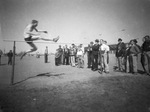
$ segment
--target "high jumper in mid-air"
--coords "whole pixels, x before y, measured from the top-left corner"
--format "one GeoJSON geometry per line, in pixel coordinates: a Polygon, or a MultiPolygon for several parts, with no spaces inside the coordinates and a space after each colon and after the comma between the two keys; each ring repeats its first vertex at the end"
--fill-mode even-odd
{"type": "Polygon", "coordinates": [[[28,50],[25,52],[23,54],[20,59],[21,59],[28,53],[30,53],[36,51],[37,49],[36,45],[32,42],[34,41],[39,40],[49,41],[52,41],[57,42],[59,40],[59,36],[55,38],[51,39],[42,38],[41,35],[43,33],[49,33],[46,31],[38,31],[36,27],[38,26],[38,21],[36,20],[32,20],[30,24],[26,26],[25,30],[24,31],[24,39],[28,45],[29,44],[32,48],[33,49],[28,50]]]}

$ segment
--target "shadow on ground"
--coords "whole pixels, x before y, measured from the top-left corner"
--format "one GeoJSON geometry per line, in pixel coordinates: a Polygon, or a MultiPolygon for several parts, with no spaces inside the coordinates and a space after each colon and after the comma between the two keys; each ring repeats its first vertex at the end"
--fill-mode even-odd
{"type": "MultiPolygon", "coordinates": [[[[81,81],[72,81],[55,85],[51,85],[44,87],[28,89],[26,85],[22,84],[15,86],[8,87],[7,89],[2,89],[0,93],[0,103],[2,106],[4,112],[60,112],[149,112],[150,110],[150,77],[146,76],[137,76],[129,75],[127,76],[102,77],[94,78],[89,79],[91,80],[81,81]]],[[[42,76],[49,76],[48,72],[44,74],[40,74],[35,77],[42,76]]]]}
{"type": "Polygon", "coordinates": [[[15,85],[26,81],[30,79],[41,77],[48,77],[53,76],[57,76],[66,75],[63,73],[56,74],[48,72],[46,73],[42,73],[35,76],[29,77],[25,79],[18,82],[16,82],[12,85],[15,85]]]}

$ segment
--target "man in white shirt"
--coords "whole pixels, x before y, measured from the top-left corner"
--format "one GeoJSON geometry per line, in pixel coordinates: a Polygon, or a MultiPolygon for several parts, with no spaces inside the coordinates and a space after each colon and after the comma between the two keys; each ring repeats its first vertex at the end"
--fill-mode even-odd
{"type": "Polygon", "coordinates": [[[84,66],[84,51],[82,45],[83,44],[80,44],[77,50],[77,63],[78,63],[77,67],[79,68],[83,68],[84,66]]]}
{"type": "Polygon", "coordinates": [[[38,31],[36,27],[38,26],[38,21],[36,20],[32,20],[32,22],[25,28],[24,33],[24,39],[26,42],[28,44],[33,48],[27,51],[22,55],[20,59],[21,59],[28,53],[30,53],[36,51],[37,49],[36,45],[32,42],[36,40],[52,41],[57,42],[59,39],[59,35],[57,38],[49,39],[41,38],[41,33],[49,33],[46,31],[38,31]]]}
{"type": "Polygon", "coordinates": [[[101,65],[105,73],[109,73],[108,59],[108,53],[110,49],[108,45],[107,46],[107,41],[101,40],[101,44],[103,45],[100,46],[101,58],[101,65]]]}

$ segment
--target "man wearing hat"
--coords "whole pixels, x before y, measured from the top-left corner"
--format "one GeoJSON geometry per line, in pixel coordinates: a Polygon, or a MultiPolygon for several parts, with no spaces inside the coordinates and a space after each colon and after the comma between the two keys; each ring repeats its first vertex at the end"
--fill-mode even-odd
{"type": "Polygon", "coordinates": [[[122,62],[123,64],[123,59],[125,51],[126,45],[125,47],[124,41],[123,43],[121,37],[120,39],[119,37],[118,42],[116,49],[116,55],[118,67],[119,71],[123,71],[123,65],[122,62]]]}
{"type": "Polygon", "coordinates": [[[95,71],[98,70],[98,60],[99,46],[99,40],[97,39],[96,38],[95,43],[92,47],[92,66],[91,70],[95,71]]]}
{"type": "Polygon", "coordinates": [[[135,43],[135,44],[139,49],[141,53],[141,49],[142,50],[140,45],[138,45],[138,43],[137,39],[133,39],[133,40],[135,43]]]}

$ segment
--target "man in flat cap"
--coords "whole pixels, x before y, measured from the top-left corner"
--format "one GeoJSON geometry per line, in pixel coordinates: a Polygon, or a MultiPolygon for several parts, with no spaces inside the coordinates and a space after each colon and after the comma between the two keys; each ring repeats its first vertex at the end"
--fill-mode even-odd
{"type": "Polygon", "coordinates": [[[116,55],[118,67],[119,71],[123,71],[123,65],[122,62],[123,64],[123,59],[126,47],[124,43],[124,41],[123,43],[121,37],[120,39],[119,37],[118,42],[116,49],[116,55]]]}

